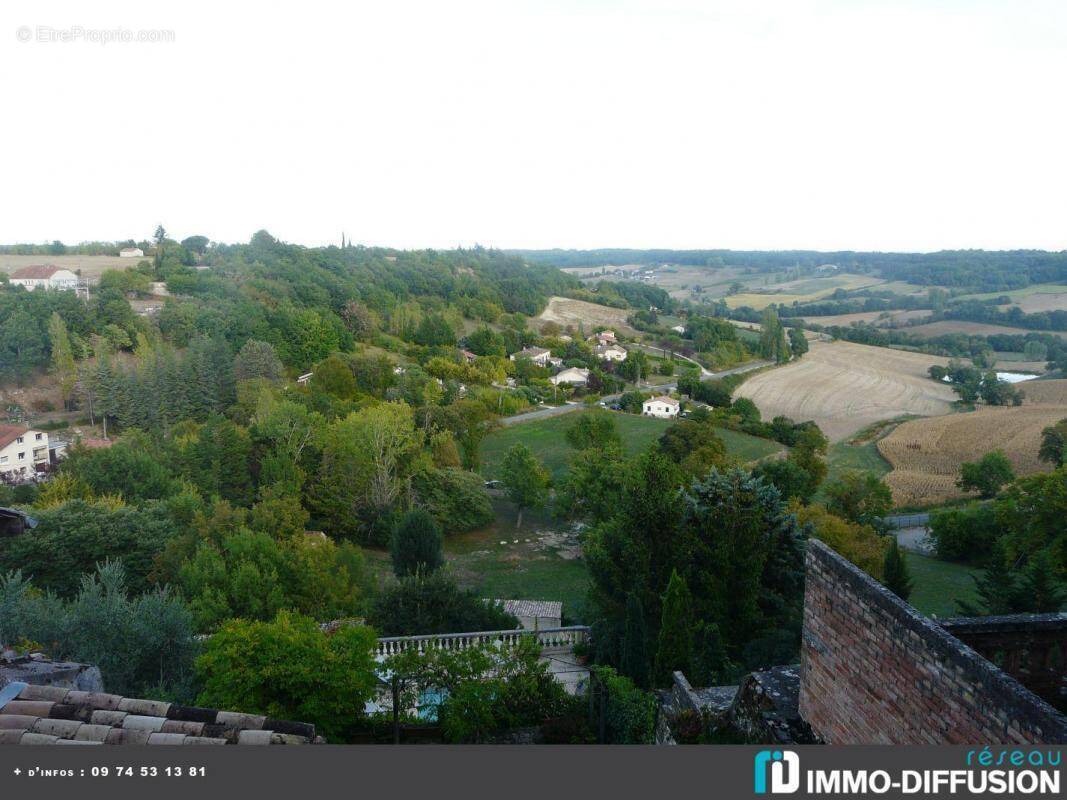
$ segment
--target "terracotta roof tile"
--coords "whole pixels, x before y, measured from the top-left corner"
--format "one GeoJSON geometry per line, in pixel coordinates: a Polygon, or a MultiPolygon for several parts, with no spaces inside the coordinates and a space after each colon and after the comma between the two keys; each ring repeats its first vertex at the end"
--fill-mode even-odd
{"type": "Polygon", "coordinates": [[[19,437],[29,432],[29,429],[24,426],[3,424],[0,424],[0,448],[5,447],[13,442],[19,437]]]}
{"type": "Polygon", "coordinates": [[[22,268],[11,273],[10,277],[13,279],[46,279],[52,277],[56,272],[60,271],[60,267],[49,265],[33,265],[22,268]]]}
{"type": "Polygon", "coordinates": [[[321,742],[312,724],[274,719],[259,715],[188,706],[144,699],[130,698],[99,692],[89,692],[42,685],[23,685],[18,697],[0,708],[0,744],[58,744],[191,745],[244,744],[283,745],[321,742]]]}

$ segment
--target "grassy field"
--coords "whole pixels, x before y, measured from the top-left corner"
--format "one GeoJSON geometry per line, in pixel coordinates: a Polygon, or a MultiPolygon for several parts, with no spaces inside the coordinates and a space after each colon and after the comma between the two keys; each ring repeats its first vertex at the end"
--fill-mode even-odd
{"type": "Polygon", "coordinates": [[[633,313],[633,309],[620,309],[574,299],[559,297],[551,297],[547,306],[534,321],[545,322],[553,322],[565,327],[570,325],[576,328],[582,323],[590,335],[596,327],[604,326],[629,335],[637,333],[626,322],[627,317],[633,313]]]}
{"type": "Polygon", "coordinates": [[[727,297],[726,302],[731,309],[746,306],[759,310],[772,303],[781,303],[790,304],[794,302],[802,303],[809,302],[828,296],[838,289],[852,290],[874,286],[883,283],[882,279],[869,276],[844,273],[826,277],[808,278],[780,283],[758,292],[743,292],[727,297]]]}
{"type": "MultiPolygon", "coordinates": [[[[541,512],[526,511],[521,529],[515,528],[515,513],[511,504],[500,498],[495,498],[496,521],[480,530],[445,538],[445,552],[447,567],[463,587],[477,591],[482,597],[505,599],[561,600],[566,624],[587,622],[584,613],[589,578],[585,563],[577,557],[576,533],[541,512]]],[[[368,566],[381,584],[393,580],[389,555],[385,549],[364,548],[368,566]]]]}
{"type": "Polygon", "coordinates": [[[913,582],[913,589],[909,602],[922,613],[929,616],[950,617],[959,615],[956,605],[957,600],[976,601],[976,592],[973,577],[981,573],[979,569],[920,555],[906,551],[906,559],[913,582]]]}
{"type": "MultiPolygon", "coordinates": [[[[497,430],[487,437],[482,446],[482,474],[489,478],[499,478],[500,466],[508,449],[520,441],[531,449],[555,478],[562,477],[575,450],[566,442],[565,431],[574,424],[579,414],[587,412],[578,412],[537,420],[497,430]]],[[[616,413],[614,418],[627,455],[634,455],[646,449],[671,425],[672,421],[621,413],[616,413]]],[[[770,455],[783,449],[777,443],[731,430],[717,429],[717,433],[723,440],[729,452],[743,462],[753,461],[770,455]]]]}

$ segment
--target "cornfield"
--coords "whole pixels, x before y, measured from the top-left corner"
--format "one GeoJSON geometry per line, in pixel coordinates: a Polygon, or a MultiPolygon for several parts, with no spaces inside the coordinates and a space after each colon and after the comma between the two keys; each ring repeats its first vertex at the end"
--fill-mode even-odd
{"type": "MultiPolygon", "coordinates": [[[[961,463],[975,461],[994,449],[1003,450],[1020,476],[1048,470],[1051,466],[1038,460],[1042,429],[1067,417],[1067,397],[1060,403],[1027,403],[1020,407],[984,407],[972,412],[904,422],[878,443],[878,449],[894,468],[885,479],[893,492],[895,504],[899,506],[930,505],[964,495],[955,485],[961,463]]],[[[1054,399],[1057,390],[1042,387],[1040,397],[1054,399]]],[[[1067,390],[1067,381],[1049,381],[1062,384],[1067,390]]],[[[1023,388],[1029,397],[1031,390],[1028,386],[1023,388]]]]}

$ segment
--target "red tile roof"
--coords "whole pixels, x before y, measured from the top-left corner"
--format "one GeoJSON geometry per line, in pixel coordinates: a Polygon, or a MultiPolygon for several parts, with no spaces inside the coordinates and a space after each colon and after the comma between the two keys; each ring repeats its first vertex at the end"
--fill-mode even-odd
{"type": "Polygon", "coordinates": [[[15,441],[19,437],[25,435],[29,430],[24,426],[0,424],[0,448],[3,448],[15,441]]]}
{"type": "Polygon", "coordinates": [[[160,701],[127,698],[102,692],[79,691],[50,685],[26,685],[16,698],[0,708],[0,744],[68,744],[72,743],[133,745],[158,744],[210,745],[243,744],[254,745],[319,743],[314,726],[304,723],[279,720],[263,716],[195,707],[160,701]]]}
{"type": "Polygon", "coordinates": [[[16,279],[45,279],[50,278],[57,272],[62,269],[59,267],[48,265],[36,265],[27,267],[14,271],[10,277],[16,279]]]}

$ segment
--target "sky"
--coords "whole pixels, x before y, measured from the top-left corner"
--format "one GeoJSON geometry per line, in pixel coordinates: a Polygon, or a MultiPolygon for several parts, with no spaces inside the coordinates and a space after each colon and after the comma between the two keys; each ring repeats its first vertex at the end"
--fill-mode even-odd
{"type": "Polygon", "coordinates": [[[0,243],[146,239],[161,221],[177,239],[198,233],[226,243],[245,241],[258,229],[306,246],[338,243],[343,232],[356,243],[407,248],[481,245],[506,248],[593,247],[872,250],[1067,248],[1067,4],[1059,0],[843,2],[586,1],[288,2],[65,2],[6,0],[0,7],[0,243]]]}

